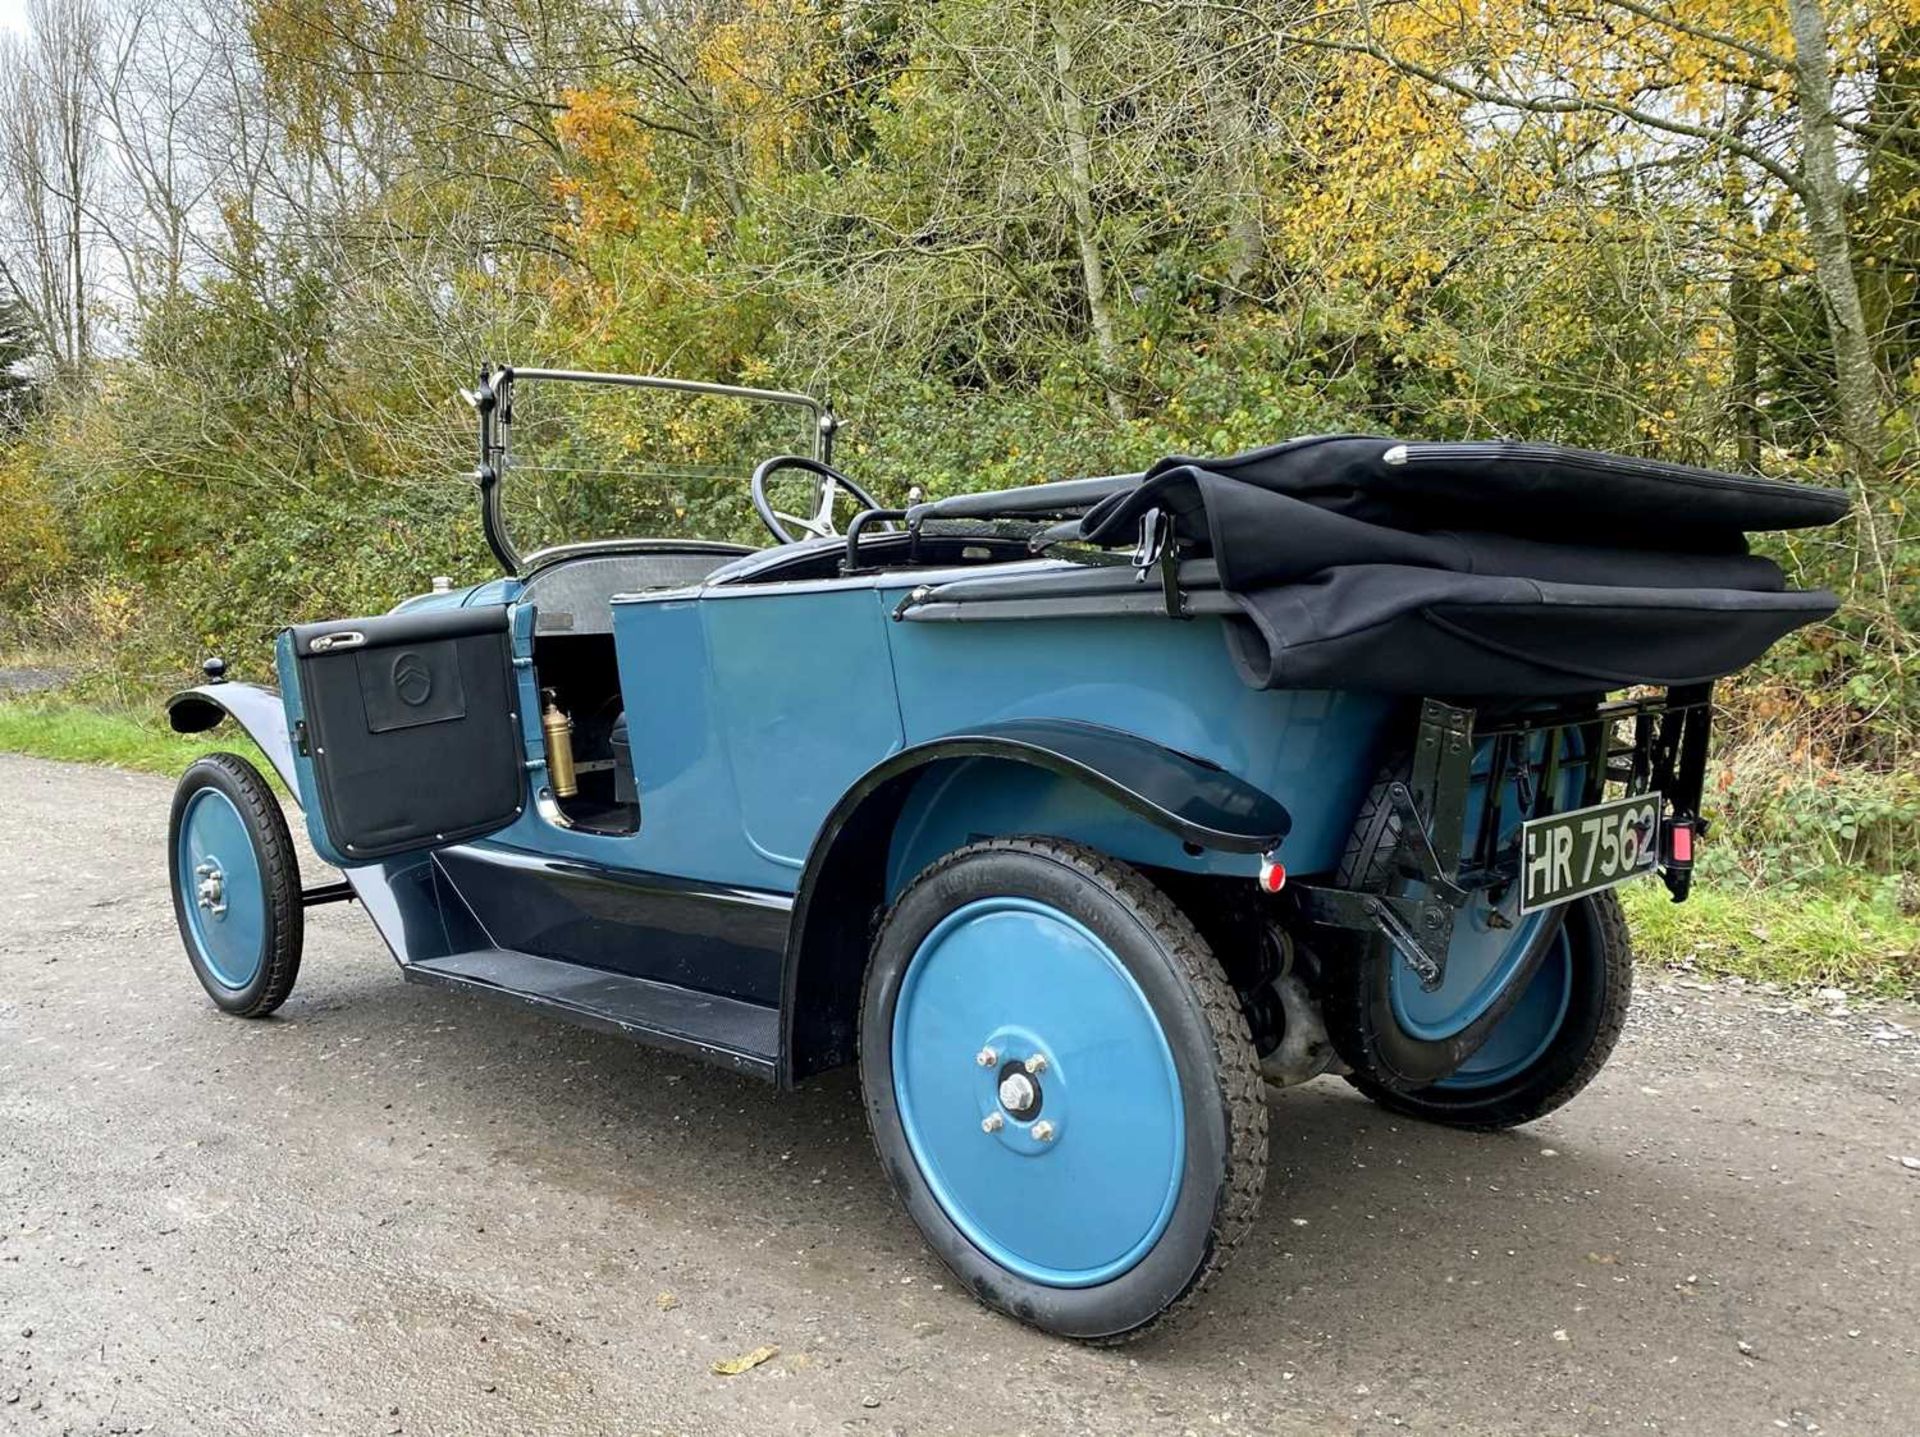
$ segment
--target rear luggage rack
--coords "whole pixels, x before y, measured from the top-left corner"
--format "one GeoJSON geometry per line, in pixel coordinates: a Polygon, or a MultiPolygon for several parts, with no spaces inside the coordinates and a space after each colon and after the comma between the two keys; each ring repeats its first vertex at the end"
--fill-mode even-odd
{"type": "Polygon", "coordinates": [[[1376,892],[1300,882],[1290,886],[1310,922],[1385,937],[1400,952],[1428,992],[1443,983],[1456,914],[1473,894],[1518,881],[1518,847],[1501,848],[1502,804],[1511,777],[1527,820],[1552,814],[1570,741],[1578,746],[1571,760],[1585,768],[1580,807],[1601,802],[1610,783],[1627,796],[1658,792],[1665,805],[1658,870],[1675,903],[1685,901],[1692,881],[1692,840],[1708,827],[1699,813],[1712,711],[1710,683],[1606,703],[1521,711],[1483,718],[1475,710],[1431,698],[1422,700],[1409,778],[1389,785],[1388,798],[1399,816],[1399,835],[1386,880],[1376,892]],[[1474,753],[1491,740],[1485,802],[1469,846],[1464,843],[1474,753]],[[1393,893],[1398,878],[1425,885],[1421,898],[1393,893]],[[1535,735],[1545,737],[1541,758],[1530,757],[1535,735]]]}

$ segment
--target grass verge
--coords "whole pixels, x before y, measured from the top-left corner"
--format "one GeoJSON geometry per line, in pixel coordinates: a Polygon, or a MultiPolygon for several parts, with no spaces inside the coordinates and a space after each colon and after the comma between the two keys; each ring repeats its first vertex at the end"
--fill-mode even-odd
{"type": "Polygon", "coordinates": [[[1796,989],[1832,987],[1910,999],[1920,998],[1920,917],[1901,913],[1889,894],[1787,889],[1757,891],[1714,887],[1710,880],[1696,887],[1685,904],[1674,905],[1658,880],[1640,880],[1621,889],[1637,953],[1641,960],[1705,976],[1734,977],[1796,989]]]}
{"type": "Polygon", "coordinates": [[[277,777],[239,726],[230,721],[211,733],[189,735],[172,732],[163,715],[95,708],[51,698],[26,698],[0,701],[0,752],[15,752],[48,759],[94,763],[176,777],[199,756],[216,751],[238,752],[249,758],[278,789],[277,777]]]}

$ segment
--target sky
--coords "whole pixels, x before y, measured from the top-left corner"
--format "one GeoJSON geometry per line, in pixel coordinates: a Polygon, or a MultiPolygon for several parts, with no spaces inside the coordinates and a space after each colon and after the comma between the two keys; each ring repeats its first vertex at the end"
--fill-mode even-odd
{"type": "Polygon", "coordinates": [[[25,15],[27,0],[0,0],[0,30],[9,29],[21,32],[25,27],[25,15]]]}

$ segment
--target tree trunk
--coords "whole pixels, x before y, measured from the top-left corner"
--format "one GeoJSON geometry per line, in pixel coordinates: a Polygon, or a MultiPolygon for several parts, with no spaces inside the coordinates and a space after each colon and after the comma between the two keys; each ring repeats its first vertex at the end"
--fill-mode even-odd
{"type": "Polygon", "coordinates": [[[1836,405],[1841,439],[1849,461],[1864,485],[1870,483],[1880,467],[1883,388],[1869,335],[1847,231],[1846,188],[1840,174],[1826,19],[1818,0],[1787,0],[1795,51],[1795,83],[1801,114],[1801,170],[1810,248],[1834,352],[1836,405]]]}
{"type": "Polygon", "coordinates": [[[1242,307],[1248,298],[1244,287],[1255,274],[1266,252],[1256,128],[1257,99],[1224,82],[1225,76],[1209,76],[1202,79],[1203,99],[1223,184],[1219,201],[1226,211],[1224,269],[1226,295],[1222,308],[1231,312],[1242,307]]]}
{"type": "Polygon", "coordinates": [[[1744,470],[1757,470],[1759,462],[1760,438],[1758,383],[1760,340],[1758,332],[1762,293],[1748,266],[1737,259],[1728,283],[1728,310],[1732,336],[1732,371],[1729,403],[1739,461],[1744,470]]]}
{"type": "Polygon", "coordinates": [[[1118,343],[1103,259],[1100,253],[1092,195],[1091,146],[1084,108],[1072,81],[1073,52],[1064,14],[1058,2],[1049,7],[1054,63],[1067,163],[1063,189],[1069,205],[1072,227],[1079,255],[1088,314],[1102,368],[1101,380],[1109,410],[1118,421],[1130,418],[1126,396],[1117,385],[1118,343]]]}
{"type": "MultiPolygon", "coordinates": [[[[1732,368],[1727,408],[1741,466],[1750,471],[1758,468],[1760,446],[1759,365],[1762,345],[1759,327],[1763,309],[1762,285],[1745,255],[1746,243],[1732,246],[1726,305],[1731,338],[1732,368]]],[[[1731,154],[1723,159],[1723,210],[1730,232],[1759,234],[1753,223],[1744,162],[1731,154]]],[[[1758,92],[1750,89],[1743,94],[1735,126],[1743,139],[1758,102],[1758,92]]],[[[1786,208],[1777,204],[1774,219],[1786,208]]]]}
{"type": "Polygon", "coordinates": [[[1883,603],[1892,599],[1892,581],[1877,503],[1876,482],[1880,474],[1884,390],[1867,325],[1847,229],[1846,189],[1840,175],[1826,19],[1818,0],[1787,0],[1795,53],[1795,85],[1801,113],[1801,197],[1806,210],[1809,242],[1834,352],[1835,397],[1841,440],[1853,474],[1856,496],[1855,526],[1883,603]]]}
{"type": "Polygon", "coordinates": [[[1890,376],[1906,373],[1920,362],[1920,225],[1912,223],[1906,211],[1920,185],[1920,51],[1920,19],[1904,27],[1880,49],[1864,142],[1872,146],[1873,161],[1854,231],[1870,265],[1863,299],[1882,374],[1890,376]]]}

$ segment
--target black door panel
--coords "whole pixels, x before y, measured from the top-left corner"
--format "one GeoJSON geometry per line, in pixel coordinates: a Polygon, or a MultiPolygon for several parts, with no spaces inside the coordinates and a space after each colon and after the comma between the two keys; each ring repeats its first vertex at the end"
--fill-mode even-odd
{"type": "Polygon", "coordinates": [[[306,624],[292,629],[292,642],[320,813],[329,844],[349,862],[369,861],[484,835],[512,822],[523,805],[521,743],[513,678],[508,612],[504,605],[306,624]]]}

